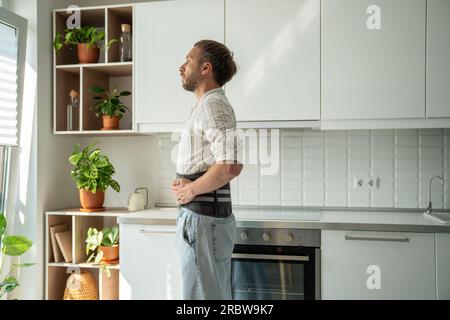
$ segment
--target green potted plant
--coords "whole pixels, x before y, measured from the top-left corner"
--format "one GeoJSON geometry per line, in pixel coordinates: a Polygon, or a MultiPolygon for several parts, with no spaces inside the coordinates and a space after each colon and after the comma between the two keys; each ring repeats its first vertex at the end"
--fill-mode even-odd
{"type": "Polygon", "coordinates": [[[9,271],[5,276],[3,273],[3,265],[5,261],[6,256],[16,257],[21,255],[28,251],[32,245],[34,243],[26,237],[17,235],[6,235],[7,222],[3,213],[4,212],[0,212],[0,299],[7,293],[8,293],[15,289],[19,284],[16,278],[12,274],[15,268],[28,267],[34,265],[34,263],[30,263],[12,264],[12,265],[9,271]]]}
{"type": "Polygon", "coordinates": [[[104,200],[104,192],[110,185],[116,192],[120,192],[120,186],[118,182],[111,177],[115,174],[114,166],[110,163],[109,158],[105,155],[101,154],[101,149],[90,150],[98,142],[96,142],[82,149],[80,144],[76,144],[71,155],[68,160],[75,168],[71,171],[71,175],[75,182],[80,194],[81,211],[89,212],[98,211],[102,211],[106,210],[103,206],[104,200]]]}
{"type": "Polygon", "coordinates": [[[115,130],[119,129],[119,123],[120,119],[125,115],[126,110],[129,110],[120,100],[121,97],[130,95],[132,93],[128,91],[119,92],[116,86],[113,90],[109,92],[105,89],[97,86],[93,86],[89,88],[89,92],[96,94],[93,99],[100,101],[90,109],[93,111],[98,118],[101,114],[103,117],[103,126],[102,130],[115,130]]]}
{"type": "Polygon", "coordinates": [[[88,229],[86,241],[86,254],[88,257],[87,263],[91,262],[93,259],[95,264],[100,264],[103,269],[108,277],[110,276],[108,265],[113,264],[118,262],[119,258],[119,230],[117,226],[113,226],[112,228],[106,227],[99,231],[96,228],[92,227],[88,229]]]}
{"type": "Polygon", "coordinates": [[[102,46],[102,42],[105,38],[105,33],[102,31],[98,31],[96,27],[86,27],[88,26],[77,29],[65,29],[64,36],[59,33],[56,33],[54,41],[54,47],[57,52],[65,45],[76,45],[79,63],[94,63],[98,62],[100,49],[104,50],[106,51],[112,43],[117,42],[117,39],[111,39],[106,46],[102,46]]]}

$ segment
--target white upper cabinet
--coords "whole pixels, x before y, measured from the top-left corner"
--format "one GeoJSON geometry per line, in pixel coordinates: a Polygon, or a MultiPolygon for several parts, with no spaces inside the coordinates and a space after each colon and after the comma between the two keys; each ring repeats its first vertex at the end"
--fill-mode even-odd
{"type": "Polygon", "coordinates": [[[450,80],[450,0],[429,0],[427,6],[427,54],[426,113],[427,118],[438,117],[450,117],[450,92],[449,88],[450,80]]]}
{"type": "Polygon", "coordinates": [[[426,0],[322,0],[322,119],[374,119],[425,118],[425,32],[426,0]]]}
{"type": "Polygon", "coordinates": [[[237,121],[306,120],[320,120],[320,1],[314,0],[225,0],[225,32],[226,44],[233,52],[239,68],[237,74],[225,87],[226,93],[235,111],[237,121]]]}
{"type": "Polygon", "coordinates": [[[191,109],[197,103],[194,94],[183,89],[179,73],[179,68],[185,61],[186,55],[196,42],[203,39],[211,39],[224,42],[224,5],[223,0],[191,0],[189,1],[164,1],[135,4],[135,29],[134,33],[135,53],[135,87],[136,121],[139,130],[139,124],[153,124],[182,123],[187,120],[191,109]]]}

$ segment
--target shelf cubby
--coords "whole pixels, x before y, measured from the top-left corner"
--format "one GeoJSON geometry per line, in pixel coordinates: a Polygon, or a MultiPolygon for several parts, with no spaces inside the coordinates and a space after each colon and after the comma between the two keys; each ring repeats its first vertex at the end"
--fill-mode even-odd
{"type": "Polygon", "coordinates": [[[46,299],[53,300],[59,300],[63,299],[65,287],[71,272],[82,270],[90,270],[94,276],[98,290],[99,299],[106,300],[114,300],[119,298],[119,285],[120,263],[109,265],[110,277],[108,278],[100,265],[91,262],[87,264],[86,245],[85,241],[88,229],[93,226],[99,230],[105,227],[111,227],[117,224],[117,217],[128,213],[127,208],[108,208],[103,212],[81,212],[78,207],[55,211],[46,212],[46,299]],[[66,223],[72,232],[72,250],[73,262],[54,262],[49,227],[66,223]]]}
{"type": "MultiPolygon", "coordinates": [[[[119,91],[124,91],[126,90],[132,92],[132,63],[114,63],[88,67],[83,67],[82,71],[83,75],[82,120],[82,130],[84,131],[101,130],[102,124],[102,117],[96,117],[94,112],[91,109],[97,101],[93,100],[94,94],[89,92],[89,88],[92,86],[98,86],[110,91],[117,85],[119,91]]],[[[132,130],[132,96],[126,96],[121,98],[121,100],[130,110],[126,112],[124,116],[120,121],[120,125],[119,130],[132,130]]]]}
{"type": "MultiPolygon", "coordinates": [[[[96,27],[98,31],[106,32],[105,27],[106,8],[83,8],[79,10],[81,27],[90,26],[96,27]]],[[[55,65],[61,65],[76,64],[78,63],[76,46],[64,46],[57,54],[55,51],[55,65]]],[[[67,27],[67,21],[73,14],[73,12],[67,13],[66,8],[61,10],[55,10],[54,17],[54,36],[58,33],[64,36],[64,31],[67,27]]],[[[100,54],[99,63],[105,62],[105,55],[104,51],[100,50],[100,54]]]]}
{"type": "MultiPolygon", "coordinates": [[[[131,6],[126,6],[124,7],[117,7],[107,8],[107,34],[108,39],[115,39],[120,40],[121,28],[121,24],[128,24],[132,27],[131,32],[133,35],[133,21],[132,17],[133,7],[131,6]]],[[[120,57],[119,46],[117,42],[116,44],[112,45],[110,49],[107,54],[107,60],[109,63],[114,62],[120,62],[120,57]]]]}
{"type": "MultiPolygon", "coordinates": [[[[80,94],[80,85],[81,81],[80,76],[80,67],[72,67],[56,68],[55,73],[55,95],[54,95],[56,107],[55,110],[55,115],[56,131],[67,131],[67,107],[71,100],[69,94],[72,89],[76,91],[80,94]]],[[[75,125],[76,131],[80,131],[80,124],[79,109],[76,120],[75,125]]]]}

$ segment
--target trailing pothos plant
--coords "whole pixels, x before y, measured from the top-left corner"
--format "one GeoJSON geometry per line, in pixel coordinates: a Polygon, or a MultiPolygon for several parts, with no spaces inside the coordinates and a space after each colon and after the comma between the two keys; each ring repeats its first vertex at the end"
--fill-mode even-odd
{"type": "Polygon", "coordinates": [[[117,116],[121,119],[129,108],[124,105],[120,100],[121,97],[131,95],[131,92],[127,91],[123,91],[119,93],[117,86],[110,92],[103,88],[97,86],[93,86],[89,88],[89,92],[98,94],[92,98],[100,101],[90,109],[94,111],[96,116],[98,117],[101,115],[107,115],[111,117],[117,116]]]}
{"type": "Polygon", "coordinates": [[[116,39],[112,39],[105,45],[102,44],[102,42],[105,38],[105,32],[101,31],[98,31],[96,27],[83,27],[79,28],[69,29],[68,28],[64,30],[65,35],[64,36],[59,33],[55,34],[54,44],[54,48],[58,51],[65,45],[75,45],[84,43],[87,44],[87,47],[97,47],[103,50],[107,50],[111,45],[113,43],[119,41],[116,39]]]}
{"type": "Polygon", "coordinates": [[[101,153],[101,149],[90,150],[97,142],[89,145],[82,149],[80,144],[76,144],[71,155],[68,160],[75,168],[71,171],[71,175],[75,182],[78,189],[86,189],[95,194],[97,190],[104,191],[110,186],[117,192],[120,192],[120,186],[118,182],[111,177],[116,173],[114,167],[110,162],[107,156],[102,154],[101,153]]]}
{"type": "MultiPolygon", "coordinates": [[[[92,227],[88,229],[86,243],[86,255],[89,256],[87,261],[88,263],[93,260],[95,264],[100,264],[103,257],[103,252],[100,247],[102,246],[111,247],[119,243],[119,230],[117,226],[113,226],[112,228],[106,227],[99,231],[96,228],[92,227]]],[[[110,272],[107,264],[101,264],[101,268],[106,272],[107,277],[110,277],[110,272]]]]}
{"type": "Polygon", "coordinates": [[[16,278],[12,275],[15,268],[28,267],[34,265],[34,263],[30,263],[12,264],[8,272],[4,277],[3,272],[3,268],[6,256],[16,257],[23,254],[29,250],[33,243],[33,242],[24,236],[16,235],[6,235],[7,222],[3,212],[0,212],[0,298],[2,298],[5,294],[10,292],[16,288],[19,284],[16,278]]]}

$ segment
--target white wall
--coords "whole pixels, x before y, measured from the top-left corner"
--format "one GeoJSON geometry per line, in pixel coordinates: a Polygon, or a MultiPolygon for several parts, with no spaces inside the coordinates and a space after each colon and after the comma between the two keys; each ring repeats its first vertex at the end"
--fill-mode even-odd
{"type": "Polygon", "coordinates": [[[64,161],[71,150],[76,137],[61,137],[52,135],[52,8],[58,8],[77,3],[78,1],[56,0],[15,0],[9,2],[9,9],[14,12],[28,19],[27,63],[25,96],[23,109],[22,132],[26,131],[22,138],[23,145],[20,161],[20,173],[16,208],[14,218],[16,228],[14,232],[18,234],[24,234],[34,241],[32,249],[23,257],[22,261],[35,262],[35,266],[23,270],[18,278],[20,285],[9,298],[30,299],[44,299],[44,211],[64,207],[77,202],[77,195],[66,191],[72,184],[69,164],[64,161]]]}

